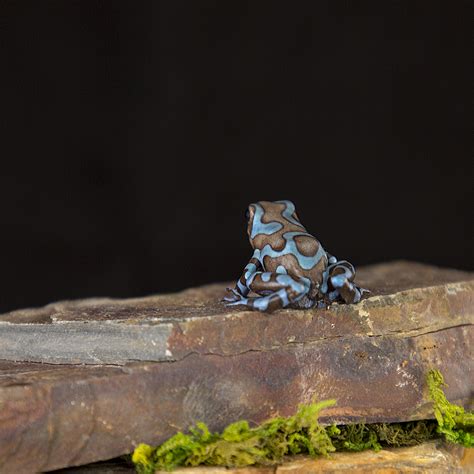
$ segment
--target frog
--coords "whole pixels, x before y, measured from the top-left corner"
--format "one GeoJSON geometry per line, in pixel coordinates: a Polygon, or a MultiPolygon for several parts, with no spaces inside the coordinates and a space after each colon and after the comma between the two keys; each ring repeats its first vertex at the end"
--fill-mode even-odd
{"type": "Polygon", "coordinates": [[[351,263],[345,260],[339,260],[334,256],[325,251],[319,240],[307,231],[298,217],[294,203],[288,200],[278,201],[260,201],[250,204],[246,210],[247,232],[250,244],[253,249],[253,254],[233,288],[227,288],[227,294],[222,301],[228,306],[241,305],[253,310],[268,312],[287,307],[304,309],[313,308],[327,308],[334,303],[356,304],[370,292],[354,284],[355,268],[351,263]],[[258,296],[250,296],[251,291],[258,296]]]}

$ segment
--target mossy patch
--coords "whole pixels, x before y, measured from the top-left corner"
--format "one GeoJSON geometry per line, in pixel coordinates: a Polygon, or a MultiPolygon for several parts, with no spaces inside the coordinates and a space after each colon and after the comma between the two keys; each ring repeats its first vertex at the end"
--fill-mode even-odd
{"type": "Polygon", "coordinates": [[[300,406],[294,416],[273,418],[255,427],[250,427],[247,421],[238,421],[227,426],[222,433],[211,433],[205,423],[199,423],[186,434],[180,432],[156,448],[141,443],[133,453],[132,459],[139,474],[150,474],[158,470],[171,470],[179,466],[213,465],[218,466],[239,467],[257,464],[264,465],[279,463],[285,455],[303,453],[312,456],[325,455],[337,451],[361,451],[367,449],[379,450],[383,447],[393,447],[410,446],[441,436],[448,441],[473,447],[474,414],[465,412],[463,408],[452,404],[447,400],[442,390],[445,381],[439,371],[431,370],[427,376],[428,388],[434,409],[436,420],[428,420],[387,424],[383,423],[321,426],[318,422],[319,413],[324,409],[335,404],[335,399],[300,406]]]}
{"type": "Polygon", "coordinates": [[[436,370],[431,370],[428,374],[428,386],[430,397],[433,402],[434,413],[438,424],[437,428],[437,432],[450,442],[460,444],[466,447],[474,447],[474,412],[465,412],[463,407],[450,403],[446,398],[442,388],[445,384],[442,374],[436,370]]]}

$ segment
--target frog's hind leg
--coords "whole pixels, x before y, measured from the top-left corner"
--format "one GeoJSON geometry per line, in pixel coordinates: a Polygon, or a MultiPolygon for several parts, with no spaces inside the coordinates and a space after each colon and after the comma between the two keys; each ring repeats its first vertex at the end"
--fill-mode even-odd
{"type": "Polygon", "coordinates": [[[302,298],[309,292],[310,286],[309,280],[302,278],[295,278],[289,275],[269,272],[256,272],[251,277],[247,283],[249,289],[262,296],[256,297],[243,297],[238,301],[228,303],[229,306],[236,305],[244,305],[248,307],[262,311],[272,311],[279,308],[283,308],[298,301],[302,298]]]}
{"type": "Polygon", "coordinates": [[[328,268],[325,273],[323,282],[323,286],[326,290],[326,295],[330,302],[341,299],[346,303],[356,303],[360,301],[363,295],[369,291],[359,287],[353,283],[355,276],[355,270],[353,265],[349,261],[342,260],[332,264],[328,268]]]}

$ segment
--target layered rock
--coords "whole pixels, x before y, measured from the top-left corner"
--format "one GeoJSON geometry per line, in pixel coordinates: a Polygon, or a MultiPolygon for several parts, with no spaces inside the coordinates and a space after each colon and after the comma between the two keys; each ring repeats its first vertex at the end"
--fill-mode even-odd
{"type": "Polygon", "coordinates": [[[0,405],[0,472],[32,472],[88,463],[129,452],[140,442],[156,444],[201,419],[215,431],[240,418],[258,422],[275,415],[293,415],[298,404],[317,399],[336,398],[337,405],[323,413],[322,422],[346,423],[363,420],[369,422],[410,420],[431,417],[431,406],[426,397],[425,376],[428,368],[440,369],[449,385],[445,393],[452,402],[468,405],[473,390],[474,370],[474,274],[404,262],[365,267],[358,272],[358,284],[373,291],[371,297],[356,305],[334,305],[327,310],[281,310],[270,315],[226,307],[220,302],[226,286],[220,283],[173,294],[126,300],[97,299],[55,303],[42,308],[16,311],[0,316],[0,405]]]}

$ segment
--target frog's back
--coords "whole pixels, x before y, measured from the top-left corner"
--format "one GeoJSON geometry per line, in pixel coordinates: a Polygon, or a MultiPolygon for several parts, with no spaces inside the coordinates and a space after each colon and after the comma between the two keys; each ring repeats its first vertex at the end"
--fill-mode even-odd
{"type": "Polygon", "coordinates": [[[261,255],[261,260],[265,270],[269,272],[286,273],[295,276],[308,278],[313,286],[318,286],[322,280],[322,275],[327,266],[327,257],[325,252],[318,240],[311,236],[304,236],[296,235],[288,240],[285,246],[285,250],[294,246],[296,250],[287,253],[265,247],[261,255]]]}
{"type": "Polygon", "coordinates": [[[327,268],[327,256],[320,242],[312,235],[307,232],[304,226],[300,223],[295,211],[294,206],[290,201],[279,201],[275,202],[261,201],[256,205],[256,210],[250,238],[254,247],[260,250],[260,258],[265,270],[269,272],[286,273],[296,276],[308,278],[315,287],[321,283],[323,271],[327,268]]]}

